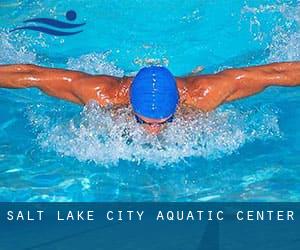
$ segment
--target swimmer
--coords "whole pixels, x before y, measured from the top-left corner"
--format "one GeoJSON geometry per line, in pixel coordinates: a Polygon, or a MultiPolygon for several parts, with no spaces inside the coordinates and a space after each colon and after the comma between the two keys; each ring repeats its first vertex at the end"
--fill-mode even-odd
{"type": "Polygon", "coordinates": [[[300,85],[300,62],[284,62],[258,66],[234,69],[228,69],[215,74],[199,75],[192,75],[185,77],[174,77],[166,67],[154,66],[142,68],[135,77],[116,77],[104,75],[93,75],[77,71],[49,68],[26,64],[8,65],[0,65],[0,88],[37,88],[49,95],[83,105],[92,100],[96,100],[100,106],[113,105],[118,106],[131,105],[134,118],[151,134],[158,134],[167,122],[172,122],[178,106],[181,105],[206,112],[212,111],[221,104],[253,95],[260,92],[269,86],[295,86],[300,85]]]}

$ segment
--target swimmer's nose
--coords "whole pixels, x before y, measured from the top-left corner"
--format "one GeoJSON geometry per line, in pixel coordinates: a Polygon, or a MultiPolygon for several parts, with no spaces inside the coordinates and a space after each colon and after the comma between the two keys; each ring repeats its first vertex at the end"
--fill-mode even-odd
{"type": "Polygon", "coordinates": [[[153,135],[156,135],[160,133],[162,129],[163,126],[160,124],[146,124],[143,126],[145,130],[149,133],[153,135]]]}

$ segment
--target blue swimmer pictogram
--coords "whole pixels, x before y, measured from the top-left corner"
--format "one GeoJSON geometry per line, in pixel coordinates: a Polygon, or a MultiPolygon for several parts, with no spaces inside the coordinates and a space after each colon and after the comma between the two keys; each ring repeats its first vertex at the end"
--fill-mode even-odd
{"type": "Polygon", "coordinates": [[[84,25],[85,25],[85,23],[81,23],[77,24],[73,23],[69,23],[76,20],[77,16],[77,14],[74,10],[71,10],[67,11],[65,16],[68,21],[70,21],[70,22],[65,22],[54,19],[48,18],[34,18],[23,21],[25,23],[32,23],[36,25],[29,25],[15,28],[9,32],[13,32],[19,30],[30,30],[42,32],[50,35],[59,36],[65,36],[74,35],[79,33],[83,31],[84,30],[70,31],[70,28],[71,29],[75,29],[84,25]],[[43,26],[37,25],[39,24],[44,24],[50,26],[52,28],[48,28],[43,26]]]}

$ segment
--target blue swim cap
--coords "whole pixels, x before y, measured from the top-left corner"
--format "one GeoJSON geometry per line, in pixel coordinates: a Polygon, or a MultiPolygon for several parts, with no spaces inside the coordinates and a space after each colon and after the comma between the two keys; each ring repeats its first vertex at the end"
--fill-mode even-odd
{"type": "Polygon", "coordinates": [[[152,66],[150,67],[146,67],[141,69],[135,77],[130,87],[130,101],[133,108],[134,112],[148,118],[158,119],[162,119],[167,118],[175,113],[179,99],[179,94],[176,83],[175,79],[169,70],[164,67],[156,66],[152,66]]]}

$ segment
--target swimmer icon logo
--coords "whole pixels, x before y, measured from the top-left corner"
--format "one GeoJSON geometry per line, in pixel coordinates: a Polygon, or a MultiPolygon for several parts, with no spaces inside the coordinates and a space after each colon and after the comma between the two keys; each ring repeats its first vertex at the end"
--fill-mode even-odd
{"type": "MultiPolygon", "coordinates": [[[[34,18],[32,19],[28,19],[22,22],[26,23],[31,23],[35,25],[29,25],[16,28],[9,32],[13,32],[19,30],[31,30],[45,33],[50,35],[59,36],[65,36],[74,35],[79,33],[83,31],[84,30],[70,31],[85,25],[85,23],[74,24],[74,23],[60,21],[55,19],[47,18],[34,18]],[[38,24],[43,24],[51,27],[47,28],[38,24]]],[[[72,21],[76,20],[77,16],[77,14],[74,10],[70,10],[68,11],[67,11],[65,16],[68,21],[72,21]]]]}

